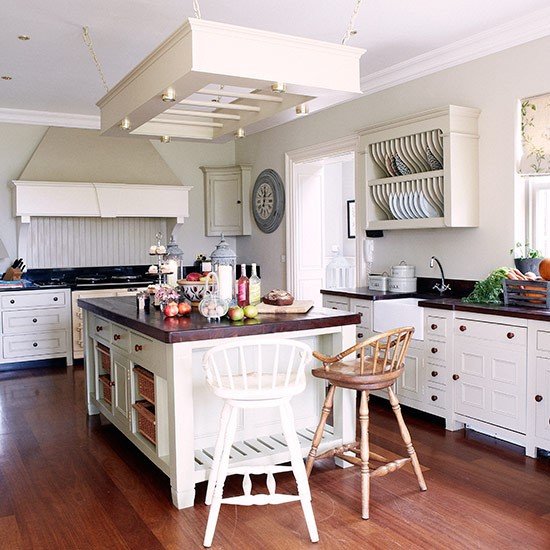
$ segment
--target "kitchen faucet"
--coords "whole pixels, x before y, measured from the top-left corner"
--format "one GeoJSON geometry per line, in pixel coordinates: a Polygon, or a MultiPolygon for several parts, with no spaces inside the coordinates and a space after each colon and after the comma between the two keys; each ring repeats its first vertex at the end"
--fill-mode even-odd
{"type": "Polygon", "coordinates": [[[451,289],[450,285],[446,284],[445,281],[443,269],[441,264],[439,260],[433,255],[430,260],[430,268],[434,269],[434,262],[436,262],[440,270],[441,274],[441,283],[435,284],[432,288],[440,293],[441,297],[444,293],[444,292],[451,289]]]}

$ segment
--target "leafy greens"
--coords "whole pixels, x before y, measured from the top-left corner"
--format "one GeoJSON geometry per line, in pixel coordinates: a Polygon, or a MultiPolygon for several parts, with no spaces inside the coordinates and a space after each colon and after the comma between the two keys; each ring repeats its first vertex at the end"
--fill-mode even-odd
{"type": "Polygon", "coordinates": [[[502,299],[503,291],[502,282],[505,278],[510,268],[502,267],[495,270],[484,280],[476,282],[473,290],[470,295],[462,299],[463,302],[468,303],[477,303],[498,304],[502,303],[502,299]]]}

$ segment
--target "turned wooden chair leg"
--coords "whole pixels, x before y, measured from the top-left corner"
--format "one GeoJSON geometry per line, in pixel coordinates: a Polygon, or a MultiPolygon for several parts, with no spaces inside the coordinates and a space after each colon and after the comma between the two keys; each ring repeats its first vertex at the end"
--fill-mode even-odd
{"type": "Polygon", "coordinates": [[[308,456],[306,464],[306,472],[308,477],[311,472],[315,458],[317,454],[318,447],[322,439],[325,425],[329,415],[333,406],[333,401],[335,386],[333,385],[329,385],[328,391],[323,405],[320,420],[315,432],[311,447],[308,456]]]}
{"type": "Polygon", "coordinates": [[[403,418],[399,402],[391,387],[388,387],[388,393],[390,402],[398,423],[402,439],[404,442],[408,453],[411,459],[412,466],[417,478],[421,490],[423,491],[427,490],[427,488],[418,458],[412,443],[411,437],[403,418]]]}
{"type": "Polygon", "coordinates": [[[369,448],[369,392],[364,390],[361,393],[359,413],[360,431],[360,447],[361,469],[361,483],[362,505],[362,519],[369,519],[370,484],[369,457],[370,453],[369,448]]]}

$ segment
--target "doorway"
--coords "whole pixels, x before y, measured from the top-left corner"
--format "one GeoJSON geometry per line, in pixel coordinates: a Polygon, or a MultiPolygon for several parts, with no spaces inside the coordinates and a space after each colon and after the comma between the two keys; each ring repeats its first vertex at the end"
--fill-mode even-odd
{"type": "Polygon", "coordinates": [[[296,299],[313,300],[316,306],[322,306],[321,289],[330,286],[355,286],[356,247],[354,210],[355,202],[355,137],[321,146],[287,154],[287,287],[296,299]],[[337,263],[340,267],[338,277],[334,278],[335,270],[326,268],[337,263]]]}

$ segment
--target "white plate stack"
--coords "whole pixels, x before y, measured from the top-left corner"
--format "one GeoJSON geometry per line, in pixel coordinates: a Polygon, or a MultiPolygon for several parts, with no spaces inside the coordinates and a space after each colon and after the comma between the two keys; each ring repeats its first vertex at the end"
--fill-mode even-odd
{"type": "Polygon", "coordinates": [[[398,265],[391,267],[391,275],[388,282],[388,291],[398,293],[412,293],[417,291],[417,280],[415,274],[415,266],[409,265],[408,266],[404,260],[398,265]]]}

